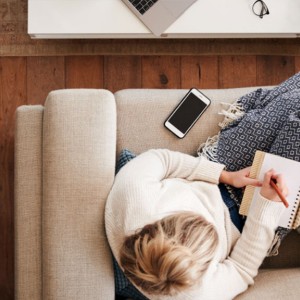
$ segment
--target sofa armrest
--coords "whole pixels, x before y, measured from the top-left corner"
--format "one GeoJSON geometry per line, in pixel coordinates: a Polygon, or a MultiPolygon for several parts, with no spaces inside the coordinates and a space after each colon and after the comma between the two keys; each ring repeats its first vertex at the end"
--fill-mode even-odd
{"type": "Polygon", "coordinates": [[[43,268],[43,299],[114,299],[114,280],[112,260],[104,229],[104,208],[106,199],[114,179],[116,143],[116,112],[114,96],[108,91],[102,90],[61,90],[50,93],[45,103],[43,141],[43,203],[42,212],[43,222],[42,226],[43,268]]]}
{"type": "Polygon", "coordinates": [[[42,194],[42,130],[43,110],[43,106],[22,106],[17,109],[16,115],[15,138],[15,180],[14,185],[15,189],[14,193],[15,235],[15,300],[26,299],[38,300],[42,299],[42,294],[41,233],[41,216],[42,194]]]}

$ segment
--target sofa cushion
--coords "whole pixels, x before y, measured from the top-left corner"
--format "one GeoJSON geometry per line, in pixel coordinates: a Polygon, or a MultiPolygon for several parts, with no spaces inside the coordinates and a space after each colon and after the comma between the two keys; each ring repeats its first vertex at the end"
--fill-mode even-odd
{"type": "Polygon", "coordinates": [[[259,274],[255,279],[255,283],[244,293],[235,298],[235,300],[263,299],[282,300],[282,299],[293,300],[299,300],[299,293],[297,292],[299,288],[300,276],[300,268],[295,268],[293,269],[268,269],[260,270],[259,274]]]}
{"type": "Polygon", "coordinates": [[[133,89],[122,90],[115,93],[117,108],[117,153],[126,148],[130,149],[138,154],[152,148],[166,148],[190,154],[195,156],[200,143],[206,141],[207,137],[215,135],[219,130],[218,123],[222,121],[224,117],[218,114],[222,109],[221,101],[229,103],[236,101],[241,96],[255,89],[256,88],[236,88],[238,89],[218,90],[203,90],[204,94],[208,96],[211,100],[211,104],[205,112],[190,131],[185,138],[180,139],[174,135],[164,127],[165,120],[188,91],[188,90],[133,89]]]}

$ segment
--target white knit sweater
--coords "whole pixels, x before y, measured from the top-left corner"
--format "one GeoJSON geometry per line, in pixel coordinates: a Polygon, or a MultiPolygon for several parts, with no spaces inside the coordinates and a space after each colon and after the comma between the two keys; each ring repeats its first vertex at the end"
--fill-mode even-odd
{"type": "Polygon", "coordinates": [[[144,226],[175,212],[182,211],[191,211],[197,213],[215,225],[219,238],[219,242],[215,256],[206,272],[200,285],[174,297],[162,296],[152,296],[143,292],[148,298],[161,300],[170,299],[175,300],[202,299],[206,300],[227,299],[232,299],[247,288],[253,281],[272,241],[279,219],[285,207],[281,203],[269,201],[261,196],[257,199],[255,207],[251,206],[243,231],[241,235],[231,222],[228,210],[222,199],[218,186],[220,174],[225,166],[184,154],[167,150],[151,150],[140,155],[122,168],[117,176],[107,201],[105,213],[105,223],[108,240],[115,259],[119,262],[119,252],[125,236],[133,233],[138,229],[144,226]]]}

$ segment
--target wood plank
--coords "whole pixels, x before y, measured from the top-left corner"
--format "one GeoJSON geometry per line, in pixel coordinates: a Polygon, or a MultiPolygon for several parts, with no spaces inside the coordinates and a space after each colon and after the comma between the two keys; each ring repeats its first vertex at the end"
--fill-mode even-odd
{"type": "Polygon", "coordinates": [[[141,88],[141,56],[104,56],[104,88],[114,92],[118,90],[129,88],[141,88]]]}
{"type": "Polygon", "coordinates": [[[66,88],[103,88],[103,56],[68,56],[65,58],[66,70],[66,88]]]}
{"type": "Polygon", "coordinates": [[[300,55],[299,39],[295,38],[263,38],[255,39],[241,38],[227,39],[229,38],[205,39],[126,39],[99,39],[95,40],[89,39],[82,40],[58,39],[31,39],[26,32],[27,28],[27,24],[23,21],[18,24],[24,32],[14,32],[12,33],[5,31],[0,35],[0,56],[47,56],[70,55],[271,55],[300,55]]]}
{"type": "Polygon", "coordinates": [[[217,56],[181,56],[181,88],[188,89],[194,87],[202,89],[209,88],[218,88],[218,60],[217,56]]]}
{"type": "Polygon", "coordinates": [[[0,251],[0,291],[1,299],[5,300],[14,298],[14,226],[13,222],[14,218],[14,136],[15,111],[18,106],[26,103],[26,58],[21,57],[17,58],[2,58],[0,60],[0,124],[0,200],[0,251]]]}
{"type": "Polygon", "coordinates": [[[65,88],[65,62],[64,57],[27,57],[27,96],[29,104],[43,104],[49,92],[53,90],[65,88]]]}
{"type": "Polygon", "coordinates": [[[163,88],[161,89],[169,88],[181,88],[180,68],[181,64],[180,63],[180,56],[143,56],[142,59],[142,88],[163,88]]]}
{"type": "Polygon", "coordinates": [[[295,73],[300,72],[300,56],[295,56],[295,73]]]}
{"type": "Polygon", "coordinates": [[[256,85],[256,56],[243,56],[238,55],[234,56],[219,56],[219,88],[232,88],[252,86],[256,85]]]}
{"type": "Polygon", "coordinates": [[[295,73],[295,58],[287,56],[257,56],[257,85],[275,85],[279,84],[287,79],[295,73]]]}

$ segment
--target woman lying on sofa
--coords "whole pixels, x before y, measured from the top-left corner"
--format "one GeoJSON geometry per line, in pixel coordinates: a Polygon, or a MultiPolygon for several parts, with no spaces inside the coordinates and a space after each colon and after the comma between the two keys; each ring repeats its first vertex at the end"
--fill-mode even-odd
{"type": "Polygon", "coordinates": [[[137,299],[213,299],[232,299],[253,284],[253,280],[272,242],[281,214],[285,208],[269,183],[271,178],[275,178],[282,193],[287,196],[287,189],[282,177],[271,170],[266,173],[262,183],[248,177],[250,169],[246,168],[236,172],[226,172],[223,165],[169,150],[150,150],[140,155],[125,166],[117,175],[106,205],[105,223],[108,240],[116,262],[115,273],[123,271],[131,286],[116,286],[117,293],[137,299]],[[235,187],[243,187],[247,185],[262,186],[256,205],[251,208],[244,226],[238,215],[236,208],[228,202],[228,197],[220,187],[220,183],[229,184],[235,187]]]}

